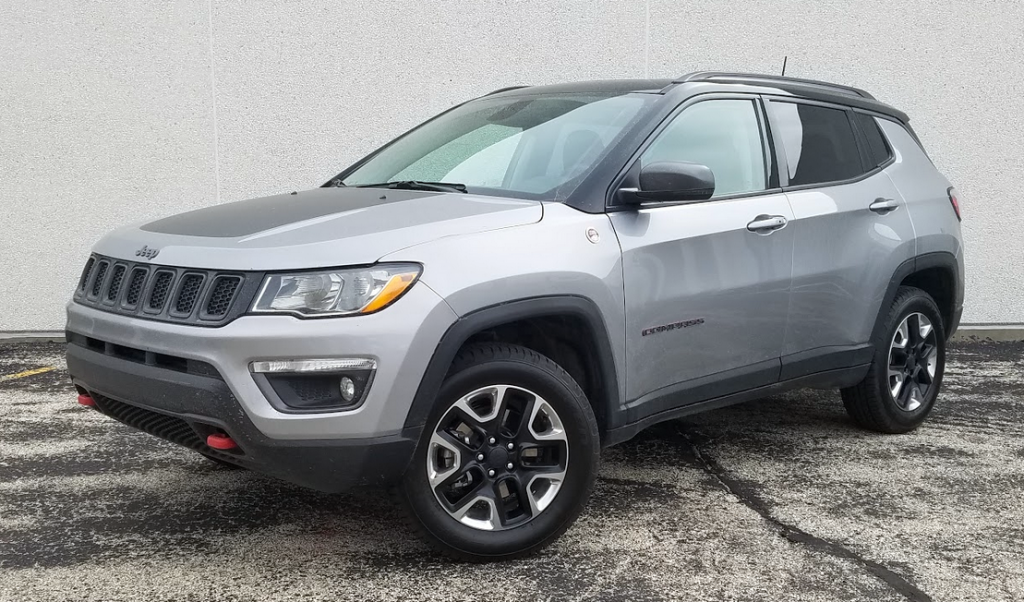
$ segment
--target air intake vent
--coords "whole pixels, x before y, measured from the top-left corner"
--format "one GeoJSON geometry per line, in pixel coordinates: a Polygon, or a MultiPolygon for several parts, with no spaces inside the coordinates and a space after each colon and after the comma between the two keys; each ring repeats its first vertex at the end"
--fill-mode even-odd
{"type": "Polygon", "coordinates": [[[156,311],[162,309],[166,303],[174,276],[173,272],[165,271],[158,271],[156,274],[154,284],[147,303],[147,309],[156,311]]]}
{"type": "Polygon", "coordinates": [[[226,315],[231,305],[232,300],[241,283],[241,278],[236,276],[219,276],[215,281],[210,295],[205,308],[205,314],[211,317],[220,317],[226,315]]]}
{"type": "Polygon", "coordinates": [[[117,299],[120,292],[122,283],[127,269],[125,265],[116,265],[114,269],[109,287],[105,296],[107,301],[113,301],[117,299]]]}
{"type": "Polygon", "coordinates": [[[84,291],[92,272],[94,266],[95,260],[94,258],[90,257],[82,273],[79,285],[79,291],[84,291]]]}
{"type": "Polygon", "coordinates": [[[109,266],[109,262],[104,260],[105,261],[100,261],[98,266],[96,269],[96,275],[91,286],[90,295],[94,297],[99,295],[109,266]]]}
{"type": "Polygon", "coordinates": [[[195,306],[201,290],[204,279],[203,274],[189,273],[183,277],[173,308],[174,312],[180,315],[186,315],[190,314],[195,306]]]}
{"type": "Polygon", "coordinates": [[[132,270],[130,277],[127,291],[124,302],[127,307],[134,308],[138,303],[142,295],[148,270],[142,267],[137,267],[132,270]]]}

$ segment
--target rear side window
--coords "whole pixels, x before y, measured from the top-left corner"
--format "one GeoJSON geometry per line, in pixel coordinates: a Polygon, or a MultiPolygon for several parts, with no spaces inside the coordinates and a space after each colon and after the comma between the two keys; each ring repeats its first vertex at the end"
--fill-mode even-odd
{"type": "Polygon", "coordinates": [[[847,111],[820,106],[797,103],[772,101],[771,105],[775,122],[775,136],[782,141],[787,159],[790,187],[839,181],[854,178],[864,172],[854,131],[847,111]]]}
{"type": "Polygon", "coordinates": [[[890,156],[890,152],[889,147],[881,131],[875,118],[869,115],[861,113],[854,113],[853,116],[855,122],[863,137],[866,147],[865,149],[867,162],[870,169],[874,169],[889,160],[890,156]]]}

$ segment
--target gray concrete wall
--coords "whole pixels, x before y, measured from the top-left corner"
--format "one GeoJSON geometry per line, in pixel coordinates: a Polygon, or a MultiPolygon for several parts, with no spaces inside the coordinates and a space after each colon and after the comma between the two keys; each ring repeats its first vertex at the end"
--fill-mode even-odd
{"type": "Polygon", "coordinates": [[[221,202],[315,186],[392,136],[461,100],[506,85],[583,79],[677,75],[697,68],[776,72],[789,54],[789,74],[854,84],[907,111],[936,163],[961,190],[968,250],[968,295],[964,318],[969,323],[1024,323],[1024,239],[1012,226],[1023,222],[1024,98],[1017,89],[1024,78],[1024,2],[1013,0],[884,1],[880,0],[733,0],[542,1],[314,0],[303,2],[180,0],[153,2],[86,2],[79,0],[9,0],[0,4],[0,259],[0,331],[61,328],[64,307],[93,241],[115,226],[221,202]]]}

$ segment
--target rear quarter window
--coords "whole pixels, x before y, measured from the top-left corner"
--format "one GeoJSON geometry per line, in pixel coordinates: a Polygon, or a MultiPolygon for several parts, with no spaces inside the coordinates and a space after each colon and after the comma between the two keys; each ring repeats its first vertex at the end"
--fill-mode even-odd
{"type": "Polygon", "coordinates": [[[877,121],[873,116],[862,113],[853,113],[853,119],[862,135],[865,145],[866,157],[869,168],[873,169],[888,161],[891,156],[891,151],[887,141],[882,133],[877,121]]]}

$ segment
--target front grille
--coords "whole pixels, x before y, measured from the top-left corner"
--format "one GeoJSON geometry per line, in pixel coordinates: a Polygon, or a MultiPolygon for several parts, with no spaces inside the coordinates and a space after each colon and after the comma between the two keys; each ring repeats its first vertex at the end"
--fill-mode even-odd
{"type": "Polygon", "coordinates": [[[90,295],[93,297],[98,297],[102,288],[103,282],[105,278],[107,270],[109,266],[109,262],[105,260],[99,262],[91,288],[90,295]]]}
{"type": "Polygon", "coordinates": [[[75,294],[75,302],[100,310],[153,320],[209,326],[221,326],[245,313],[250,305],[265,274],[257,272],[227,272],[154,265],[141,262],[123,261],[95,255],[87,261],[75,294]]]}
{"type": "Polygon", "coordinates": [[[126,270],[125,266],[120,264],[115,266],[111,281],[106,293],[105,297],[107,301],[112,301],[116,300],[120,292],[123,280],[126,270]]]}
{"type": "Polygon", "coordinates": [[[191,313],[196,304],[197,299],[203,283],[204,278],[202,274],[190,273],[183,277],[174,305],[174,312],[183,315],[187,315],[191,313]]]}
{"type": "Polygon", "coordinates": [[[92,273],[93,268],[95,263],[95,258],[90,257],[84,269],[80,280],[78,289],[80,292],[85,291],[88,282],[92,273]]]}
{"type": "Polygon", "coordinates": [[[159,311],[163,308],[166,302],[170,288],[174,278],[174,272],[161,270],[156,272],[156,276],[147,304],[147,309],[159,311]]]}
{"type": "Polygon", "coordinates": [[[225,315],[228,311],[232,300],[241,283],[241,278],[234,276],[219,276],[214,283],[210,296],[205,308],[205,313],[212,317],[219,317],[225,315]]]}
{"type": "Polygon", "coordinates": [[[132,270],[127,293],[125,297],[125,305],[134,308],[141,297],[148,272],[145,268],[137,267],[132,270]]]}

